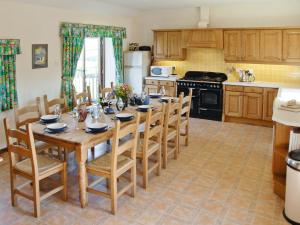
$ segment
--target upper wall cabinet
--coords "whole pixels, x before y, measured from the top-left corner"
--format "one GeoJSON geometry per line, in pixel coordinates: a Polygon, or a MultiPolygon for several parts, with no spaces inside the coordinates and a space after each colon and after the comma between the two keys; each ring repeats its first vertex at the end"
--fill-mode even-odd
{"type": "Polygon", "coordinates": [[[258,30],[243,30],[245,31],[241,31],[241,55],[242,60],[249,61],[258,61],[260,57],[260,31],[258,30]]]}
{"type": "Polygon", "coordinates": [[[183,31],[183,39],[187,42],[183,45],[188,48],[190,47],[209,48],[216,48],[223,49],[223,30],[221,29],[198,29],[196,30],[187,30],[183,31]]]}
{"type": "Polygon", "coordinates": [[[225,60],[232,61],[237,61],[241,60],[241,33],[240,31],[232,30],[230,31],[224,31],[224,52],[225,60]]]}
{"type": "Polygon", "coordinates": [[[160,60],[183,60],[185,57],[185,53],[183,48],[182,47],[182,32],[180,31],[155,31],[154,34],[154,58],[160,60]]]}
{"type": "Polygon", "coordinates": [[[154,52],[155,58],[162,59],[163,59],[167,58],[168,52],[168,46],[167,38],[168,36],[167,32],[155,32],[154,35],[154,52]]]}
{"type": "Polygon", "coordinates": [[[260,57],[261,61],[268,62],[281,62],[282,60],[282,31],[280,30],[261,30],[260,33],[260,57]]]}
{"type": "Polygon", "coordinates": [[[283,33],[283,61],[286,62],[300,62],[300,29],[291,29],[289,30],[284,30],[283,33]]]}

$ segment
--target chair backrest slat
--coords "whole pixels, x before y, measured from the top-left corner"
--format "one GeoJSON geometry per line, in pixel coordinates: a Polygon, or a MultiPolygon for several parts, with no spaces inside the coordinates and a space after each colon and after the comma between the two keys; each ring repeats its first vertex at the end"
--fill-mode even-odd
{"type": "Polygon", "coordinates": [[[20,108],[15,104],[14,105],[14,114],[16,125],[17,129],[18,128],[29,123],[35,122],[40,120],[41,113],[40,108],[40,99],[38,96],[36,99],[36,105],[27,106],[20,108]]]}
{"type": "Polygon", "coordinates": [[[147,151],[150,139],[155,138],[160,143],[161,141],[163,129],[163,125],[165,109],[165,103],[164,103],[158,108],[153,110],[149,109],[147,113],[145,125],[144,138],[143,147],[143,151],[147,151]]]}
{"type": "Polygon", "coordinates": [[[79,93],[78,94],[74,93],[74,105],[76,106],[78,105],[77,100],[81,99],[81,105],[85,105],[88,106],[92,104],[91,94],[90,87],[91,86],[87,86],[86,91],[79,93]]]}
{"type": "Polygon", "coordinates": [[[66,98],[57,98],[50,100],[49,101],[47,95],[44,95],[43,98],[44,100],[45,114],[52,114],[54,113],[52,108],[52,107],[56,105],[60,105],[61,109],[61,110],[63,113],[67,112],[67,105],[66,98]]]}
{"type": "Polygon", "coordinates": [[[121,127],[121,123],[118,119],[115,124],[114,133],[112,141],[112,147],[111,162],[112,174],[116,172],[117,168],[117,161],[119,156],[125,152],[130,152],[130,159],[135,160],[136,155],[136,151],[138,136],[138,128],[140,120],[140,113],[137,113],[135,119],[129,122],[125,123],[121,127]]]}
{"type": "MultiPolygon", "coordinates": [[[[191,105],[192,97],[193,88],[192,90],[191,87],[189,90],[189,94],[183,98],[182,105],[181,115],[183,115],[187,118],[189,118],[191,105]]],[[[181,93],[182,95],[184,94],[182,93],[181,93]]]]}
{"type": "Polygon", "coordinates": [[[179,129],[181,112],[181,108],[183,99],[183,95],[181,93],[179,97],[177,100],[177,102],[173,102],[173,104],[169,98],[169,100],[166,107],[166,110],[164,122],[164,133],[167,134],[169,126],[175,126],[176,129],[179,129]]]}

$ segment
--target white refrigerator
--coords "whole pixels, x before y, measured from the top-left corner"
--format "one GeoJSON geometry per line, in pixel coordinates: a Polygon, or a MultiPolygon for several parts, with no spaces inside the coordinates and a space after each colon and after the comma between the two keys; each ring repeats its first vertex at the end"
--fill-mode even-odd
{"type": "Polygon", "coordinates": [[[133,89],[133,93],[135,93],[140,94],[143,90],[143,88],[144,78],[149,75],[149,71],[151,62],[151,56],[150,51],[127,51],[129,52],[124,52],[124,82],[131,85],[133,89]]]}

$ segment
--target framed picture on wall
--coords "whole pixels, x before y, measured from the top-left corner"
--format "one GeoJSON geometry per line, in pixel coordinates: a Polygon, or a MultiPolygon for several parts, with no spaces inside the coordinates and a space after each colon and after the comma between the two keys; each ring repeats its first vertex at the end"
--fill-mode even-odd
{"type": "Polygon", "coordinates": [[[32,47],[32,69],[43,68],[47,68],[48,66],[48,44],[33,44],[32,47]]]}

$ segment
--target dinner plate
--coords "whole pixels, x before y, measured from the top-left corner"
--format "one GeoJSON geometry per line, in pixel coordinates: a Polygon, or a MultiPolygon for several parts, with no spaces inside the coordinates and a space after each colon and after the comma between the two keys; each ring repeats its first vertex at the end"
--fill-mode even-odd
{"type": "Polygon", "coordinates": [[[58,117],[58,115],[45,115],[41,116],[41,121],[45,123],[53,123],[57,121],[58,117]]]}
{"type": "Polygon", "coordinates": [[[54,123],[47,125],[46,128],[51,131],[58,132],[64,131],[64,130],[67,126],[67,124],[63,123],[54,123]]]}
{"type": "Polygon", "coordinates": [[[159,98],[163,95],[162,94],[158,93],[149,93],[150,98],[159,98]]]}
{"type": "Polygon", "coordinates": [[[142,106],[138,106],[138,110],[142,112],[147,112],[148,110],[149,109],[154,107],[151,105],[140,105],[142,106]]]}
{"type": "Polygon", "coordinates": [[[91,123],[86,125],[87,129],[93,132],[102,132],[107,130],[108,126],[106,123],[91,123]]]}
{"type": "Polygon", "coordinates": [[[116,115],[116,119],[117,117],[120,121],[124,122],[122,121],[128,121],[132,120],[134,116],[132,115],[134,114],[128,113],[120,113],[116,115]]]}
{"type": "Polygon", "coordinates": [[[171,102],[174,102],[175,100],[175,98],[174,97],[161,97],[160,100],[162,102],[168,103],[168,102],[170,98],[171,102]]]}

